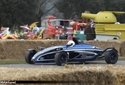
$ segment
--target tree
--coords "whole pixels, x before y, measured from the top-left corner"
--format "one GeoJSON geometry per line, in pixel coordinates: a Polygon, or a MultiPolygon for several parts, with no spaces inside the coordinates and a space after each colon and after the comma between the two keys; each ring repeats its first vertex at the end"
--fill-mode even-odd
{"type": "MultiPolygon", "coordinates": [[[[43,14],[44,9],[42,9],[44,3],[50,3],[48,2],[52,0],[0,0],[0,25],[7,26],[11,28],[14,26],[18,26],[24,24],[29,24],[35,21],[40,21],[41,17],[43,14]]],[[[81,13],[87,10],[93,13],[97,13],[99,11],[107,10],[111,10],[124,11],[125,9],[125,0],[61,0],[56,3],[55,7],[57,7],[62,14],[63,12],[64,18],[72,19],[77,18],[81,18],[81,13]]],[[[119,20],[125,21],[125,17],[121,17],[120,15],[119,20]]]]}
{"type": "MultiPolygon", "coordinates": [[[[100,11],[123,11],[125,10],[125,6],[124,3],[125,5],[125,0],[78,0],[80,1],[76,0],[61,0],[63,1],[58,4],[58,8],[63,14],[64,12],[64,17],[67,18],[71,18],[75,17],[76,14],[79,18],[81,17],[81,13],[87,10],[88,11],[93,12],[91,13],[96,13],[100,11]]],[[[119,17],[119,20],[125,21],[125,17],[119,17]]]]}
{"type": "MultiPolygon", "coordinates": [[[[0,15],[0,23],[1,25],[10,27],[10,28],[14,26],[18,26],[22,24],[28,24],[34,21],[37,21],[38,18],[37,17],[38,13],[36,12],[38,8],[37,9],[38,5],[36,4],[38,4],[36,0],[30,1],[32,0],[0,0],[0,12],[1,10],[0,15]]],[[[40,14],[43,14],[41,13],[43,12],[39,11],[40,14]]]]}

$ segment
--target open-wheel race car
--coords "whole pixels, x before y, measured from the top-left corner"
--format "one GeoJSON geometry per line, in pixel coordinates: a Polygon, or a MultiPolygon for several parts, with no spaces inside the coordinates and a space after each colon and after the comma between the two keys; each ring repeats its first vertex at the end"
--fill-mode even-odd
{"type": "Polygon", "coordinates": [[[109,64],[113,64],[117,63],[118,59],[118,53],[116,49],[112,47],[110,48],[104,49],[88,44],[83,43],[79,44],[74,42],[70,42],[65,45],[61,46],[54,46],[46,48],[42,48],[38,51],[37,51],[33,49],[28,49],[27,54],[25,57],[26,62],[29,64],[35,64],[50,63],[51,62],[55,63],[55,64],[60,66],[66,64],[66,63],[75,62],[83,63],[87,61],[92,61],[100,59],[105,59],[106,63],[109,64]]]}

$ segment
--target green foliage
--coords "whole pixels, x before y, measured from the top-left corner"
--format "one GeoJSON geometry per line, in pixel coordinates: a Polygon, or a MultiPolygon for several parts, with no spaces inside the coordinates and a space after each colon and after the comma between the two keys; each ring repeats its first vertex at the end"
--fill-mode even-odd
{"type": "Polygon", "coordinates": [[[37,16],[36,12],[37,4],[36,0],[31,0],[33,1],[29,0],[0,0],[0,12],[1,10],[0,15],[0,23],[3,27],[4,26],[12,27],[16,25],[17,26],[23,24],[27,24],[37,20],[37,16]]]}
{"type": "MultiPolygon", "coordinates": [[[[0,0],[0,26],[7,26],[11,28],[11,31],[13,27],[13,29],[17,29],[19,28],[18,26],[25,24],[29,24],[35,21],[40,21],[40,19],[43,14],[41,9],[45,2],[46,4],[46,0],[0,0]]],[[[93,13],[97,13],[98,11],[107,10],[111,10],[124,11],[125,9],[125,0],[62,0],[57,3],[56,2],[56,6],[59,10],[61,12],[64,14],[64,18],[68,18],[72,19],[77,18],[81,18],[81,13],[87,10],[93,13]]],[[[122,21],[125,21],[125,17],[123,16],[119,16],[118,19],[122,21]]],[[[52,0],[48,0],[47,3],[50,1],[52,0]]]]}
{"type": "MultiPolygon", "coordinates": [[[[98,11],[109,10],[114,11],[112,10],[116,11],[114,10],[120,11],[124,11],[125,9],[125,1],[123,0],[62,0],[62,1],[58,6],[59,10],[65,14],[63,15],[67,18],[74,18],[76,14],[78,17],[82,17],[80,16],[82,12],[86,11],[86,10],[91,12],[93,13],[97,13],[98,11]]],[[[124,19],[125,21],[125,18],[122,17],[122,18],[119,19],[124,19]]]]}

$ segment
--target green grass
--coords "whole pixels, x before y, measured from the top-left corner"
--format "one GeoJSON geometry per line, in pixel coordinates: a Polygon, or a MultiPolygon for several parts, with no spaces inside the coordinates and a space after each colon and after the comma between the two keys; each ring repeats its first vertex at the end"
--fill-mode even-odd
{"type": "Polygon", "coordinates": [[[125,56],[119,56],[119,60],[125,60],[125,56]]]}
{"type": "MultiPolygon", "coordinates": [[[[5,64],[26,64],[25,60],[23,59],[7,59],[5,60],[0,60],[0,65],[5,64]]],[[[119,56],[119,60],[125,60],[125,56],[119,56]]]]}
{"type": "Polygon", "coordinates": [[[26,63],[25,60],[22,59],[20,60],[8,59],[6,60],[0,60],[0,64],[25,64],[26,63]]]}

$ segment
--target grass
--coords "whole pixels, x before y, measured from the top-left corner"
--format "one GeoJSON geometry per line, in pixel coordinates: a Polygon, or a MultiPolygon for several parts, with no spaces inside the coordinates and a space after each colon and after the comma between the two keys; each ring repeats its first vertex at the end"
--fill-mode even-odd
{"type": "Polygon", "coordinates": [[[25,64],[26,63],[24,59],[18,60],[14,59],[16,60],[12,59],[7,59],[5,60],[0,60],[0,65],[7,64],[25,64]]]}
{"type": "MultiPolygon", "coordinates": [[[[26,64],[25,60],[23,59],[6,59],[4,60],[0,60],[0,65],[7,64],[26,64]]],[[[125,60],[125,56],[119,56],[119,60],[125,60]]]]}

